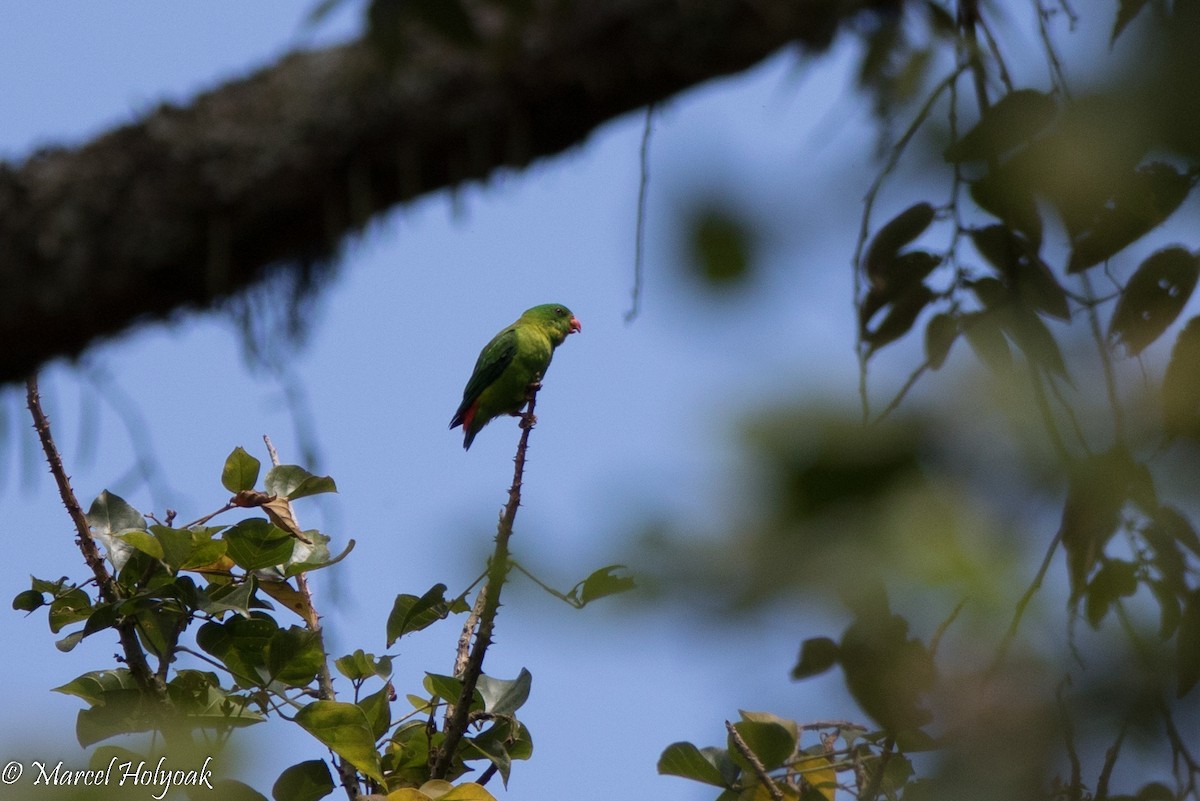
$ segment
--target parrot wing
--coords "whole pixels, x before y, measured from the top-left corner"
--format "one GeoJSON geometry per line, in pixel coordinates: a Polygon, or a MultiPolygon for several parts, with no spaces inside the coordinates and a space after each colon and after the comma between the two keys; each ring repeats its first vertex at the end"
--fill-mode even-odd
{"type": "Polygon", "coordinates": [[[450,429],[463,424],[468,412],[486,388],[495,382],[512,362],[517,350],[517,336],[514,328],[509,328],[496,336],[482,351],[471,376],[464,390],[463,399],[450,424],[450,429]]]}

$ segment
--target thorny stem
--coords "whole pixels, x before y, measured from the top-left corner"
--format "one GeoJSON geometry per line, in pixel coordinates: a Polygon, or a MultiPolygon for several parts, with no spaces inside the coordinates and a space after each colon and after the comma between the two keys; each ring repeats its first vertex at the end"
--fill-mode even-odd
{"type": "MultiPolygon", "coordinates": [[[[77,542],[86,563],[93,573],[100,597],[106,603],[114,603],[123,599],[123,594],[100,554],[86,517],[71,486],[50,428],[50,422],[42,407],[36,375],[27,378],[27,404],[33,419],[33,425],[58,488],[60,497],[76,529],[77,542]]],[[[122,648],[123,659],[138,687],[156,700],[165,710],[170,706],[165,685],[151,669],[137,637],[134,618],[122,616],[115,625],[122,648]]]]}
{"type": "Polygon", "coordinates": [[[736,728],[730,721],[726,720],[725,725],[734,746],[741,755],[749,763],[755,774],[770,796],[775,801],[785,801],[783,793],[768,773],[763,764],[754,752],[749,747],[736,728]]]}
{"type": "MultiPolygon", "coordinates": [[[[309,631],[315,636],[319,650],[326,658],[321,659],[317,675],[318,685],[318,699],[329,701],[337,699],[329,664],[320,620],[312,601],[312,595],[305,573],[301,572],[296,577],[297,588],[303,599],[303,607],[299,611],[309,631]]],[[[333,760],[346,793],[350,801],[354,801],[360,797],[359,778],[355,767],[346,760],[335,756],[333,760]]],[[[264,435],[263,439],[273,465],[277,467],[280,463],[278,454],[269,436],[264,435]]],[[[288,513],[295,519],[294,509],[288,501],[288,513]]]]}
{"type": "Polygon", "coordinates": [[[443,744],[432,752],[430,762],[430,779],[444,779],[453,763],[455,754],[470,722],[470,708],[488,647],[491,645],[496,616],[500,606],[500,593],[510,567],[508,542],[512,535],[515,518],[520,505],[523,476],[530,433],[536,420],[534,414],[537,392],[540,388],[540,375],[528,388],[526,409],[521,415],[521,435],[514,460],[513,480],[508,492],[508,501],[502,511],[498,523],[494,550],[489,563],[487,581],[480,592],[484,599],[479,612],[474,642],[462,671],[463,691],[449,709],[444,726],[443,744]]]}

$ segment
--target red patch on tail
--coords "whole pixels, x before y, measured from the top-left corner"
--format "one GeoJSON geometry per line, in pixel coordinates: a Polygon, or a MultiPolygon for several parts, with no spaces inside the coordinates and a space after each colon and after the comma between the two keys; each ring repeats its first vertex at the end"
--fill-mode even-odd
{"type": "Polygon", "coordinates": [[[478,400],[465,410],[462,419],[462,425],[465,430],[470,430],[471,425],[478,409],[478,400]]]}

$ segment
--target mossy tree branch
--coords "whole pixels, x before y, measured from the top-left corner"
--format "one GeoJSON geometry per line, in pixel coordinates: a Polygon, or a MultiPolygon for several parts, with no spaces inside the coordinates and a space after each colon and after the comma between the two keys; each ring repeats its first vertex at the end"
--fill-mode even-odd
{"type": "Polygon", "coordinates": [[[181,310],[212,308],[275,273],[286,277],[296,299],[333,263],[341,241],[396,204],[561,152],[582,142],[598,126],[626,112],[655,103],[712,78],[745,70],[790,43],[824,48],[844,21],[865,10],[897,9],[902,0],[705,0],[580,0],[537,3],[514,41],[485,41],[481,47],[456,48],[427,35],[405,42],[402,59],[390,69],[365,42],[291,54],[267,68],[204,93],[186,106],[164,105],[79,147],[44,149],[21,163],[0,165],[0,340],[22,344],[0,352],[0,384],[19,380],[55,357],[79,355],[91,342],[123,332],[137,321],[167,318],[181,310]]]}

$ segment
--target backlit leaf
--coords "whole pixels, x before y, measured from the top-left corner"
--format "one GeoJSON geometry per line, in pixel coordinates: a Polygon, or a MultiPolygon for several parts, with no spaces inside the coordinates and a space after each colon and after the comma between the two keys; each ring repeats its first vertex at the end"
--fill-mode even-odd
{"type": "Polygon", "coordinates": [[[720,787],[728,787],[729,783],[718,768],[711,754],[707,755],[690,742],[677,742],[668,746],[661,754],[657,764],[657,770],[659,774],[680,776],[707,784],[720,787]]]}
{"type": "Polygon", "coordinates": [[[1178,336],[1162,381],[1162,399],[1165,434],[1169,437],[1183,437],[1200,440],[1200,317],[1193,317],[1178,336]]]}
{"type": "Polygon", "coordinates": [[[1147,258],[1133,274],[1119,297],[1109,328],[1109,336],[1122,344],[1131,355],[1136,355],[1157,339],[1178,316],[1191,296],[1200,275],[1200,259],[1182,247],[1171,247],[1159,251],[1147,258]]]}
{"type": "Polygon", "coordinates": [[[305,706],[295,716],[296,722],[321,742],[353,765],[366,776],[382,784],[384,780],[379,755],[375,747],[375,737],[363,709],[354,704],[333,701],[319,700],[305,706]]]}
{"type": "Polygon", "coordinates": [[[945,159],[950,162],[981,161],[998,158],[1019,145],[1026,143],[1049,125],[1056,113],[1056,104],[1049,95],[1031,89],[1022,89],[1008,93],[983,113],[978,123],[945,151],[945,159]]]}

